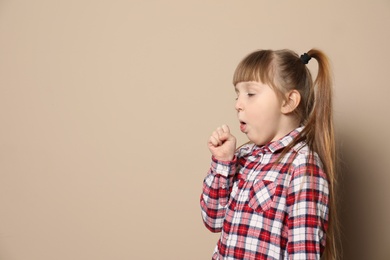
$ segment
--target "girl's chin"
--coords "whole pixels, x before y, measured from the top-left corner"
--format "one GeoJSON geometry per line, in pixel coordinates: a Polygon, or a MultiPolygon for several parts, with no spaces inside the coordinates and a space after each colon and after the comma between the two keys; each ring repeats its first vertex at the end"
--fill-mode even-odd
{"type": "Polygon", "coordinates": [[[251,133],[247,134],[249,133],[245,133],[250,142],[256,144],[258,143],[258,141],[256,138],[252,138],[254,137],[249,134],[251,133]]]}
{"type": "Polygon", "coordinates": [[[263,140],[259,140],[259,139],[253,136],[249,133],[246,133],[246,135],[250,142],[256,144],[258,146],[262,146],[269,142],[267,142],[263,140]]]}

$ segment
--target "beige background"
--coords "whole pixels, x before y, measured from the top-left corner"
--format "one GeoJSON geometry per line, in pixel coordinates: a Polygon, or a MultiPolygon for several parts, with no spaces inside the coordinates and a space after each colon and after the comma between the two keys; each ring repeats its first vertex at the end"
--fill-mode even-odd
{"type": "Polygon", "coordinates": [[[331,57],[335,78],[335,116],[343,165],[341,201],[345,259],[390,259],[390,229],[389,118],[390,0],[360,1],[286,1],[198,1],[167,0],[163,1],[21,0],[0,0],[0,260],[179,259],[209,259],[218,237],[204,229],[200,214],[199,199],[203,178],[208,169],[210,156],[206,146],[206,140],[215,127],[223,123],[229,124],[241,143],[246,139],[239,131],[234,109],[234,93],[231,80],[235,66],[247,53],[260,48],[290,48],[301,54],[314,46],[323,50],[331,57]]]}

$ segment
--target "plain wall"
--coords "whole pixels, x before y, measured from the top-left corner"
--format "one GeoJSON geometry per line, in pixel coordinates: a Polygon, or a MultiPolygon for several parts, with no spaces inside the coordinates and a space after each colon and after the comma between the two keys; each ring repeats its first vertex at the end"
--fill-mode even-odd
{"type": "MultiPolygon", "coordinates": [[[[341,220],[343,225],[344,259],[390,259],[390,203],[389,116],[390,4],[389,0],[359,1],[290,1],[198,1],[167,0],[163,1],[13,0],[0,0],[0,260],[179,259],[210,259],[219,235],[209,232],[202,224],[199,202],[203,179],[209,167],[210,157],[206,144],[209,135],[219,124],[228,123],[241,144],[246,140],[239,130],[234,108],[234,93],[231,81],[235,66],[247,54],[257,49],[292,49],[300,54],[315,46],[327,53],[332,63],[335,81],[335,119],[343,166],[340,182],[341,220]]],[[[309,64],[315,73],[315,61],[309,64]]]]}

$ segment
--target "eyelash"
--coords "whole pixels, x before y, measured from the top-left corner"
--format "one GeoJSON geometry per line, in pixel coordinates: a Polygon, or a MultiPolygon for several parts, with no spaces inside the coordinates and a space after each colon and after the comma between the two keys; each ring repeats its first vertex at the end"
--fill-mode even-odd
{"type": "MultiPolygon", "coordinates": [[[[250,93],[246,93],[247,96],[250,97],[254,96],[256,94],[250,93]]],[[[237,96],[235,99],[236,100],[238,100],[238,93],[237,96]]]]}
{"type": "Polygon", "coordinates": [[[247,93],[248,96],[251,97],[255,95],[256,94],[251,93],[247,93]]]}

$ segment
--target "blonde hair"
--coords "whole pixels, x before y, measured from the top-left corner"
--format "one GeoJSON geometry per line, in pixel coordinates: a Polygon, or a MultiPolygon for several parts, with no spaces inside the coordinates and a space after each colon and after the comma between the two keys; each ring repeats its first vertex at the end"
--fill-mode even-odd
{"type": "Polygon", "coordinates": [[[294,89],[300,93],[301,97],[300,103],[294,112],[304,128],[300,134],[284,150],[281,157],[290,149],[301,141],[305,141],[312,150],[318,154],[322,162],[329,181],[329,190],[330,194],[329,205],[330,212],[329,217],[329,224],[327,232],[324,258],[328,260],[339,259],[338,250],[339,252],[339,227],[337,215],[335,194],[336,178],[335,160],[336,160],[335,144],[332,109],[332,79],[329,61],[325,54],[319,50],[315,49],[311,49],[306,55],[318,61],[318,73],[314,83],[310,72],[306,65],[296,53],[290,50],[261,50],[251,53],[240,62],[233,76],[233,84],[235,85],[240,82],[251,81],[261,82],[272,87],[280,98],[284,99],[287,92],[294,89]]]}

